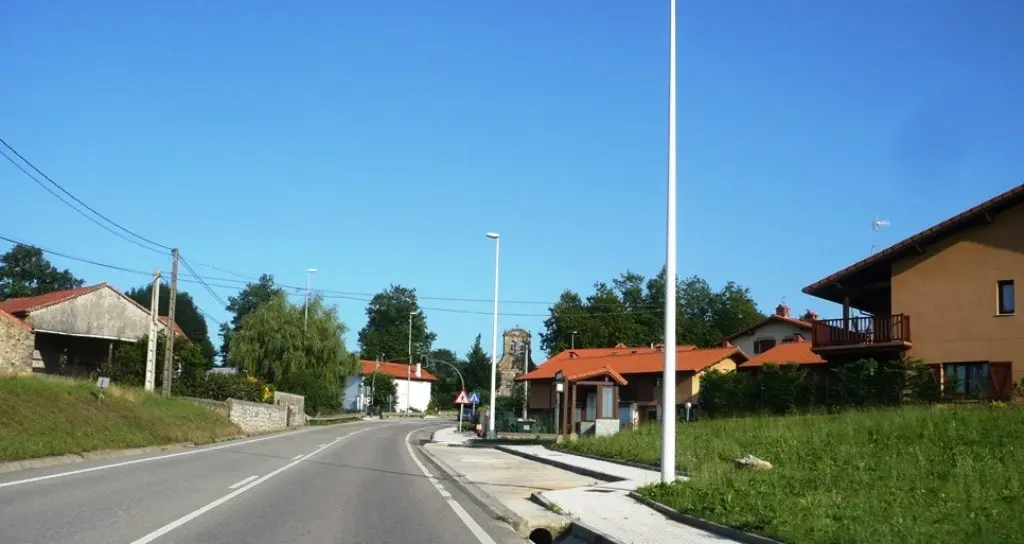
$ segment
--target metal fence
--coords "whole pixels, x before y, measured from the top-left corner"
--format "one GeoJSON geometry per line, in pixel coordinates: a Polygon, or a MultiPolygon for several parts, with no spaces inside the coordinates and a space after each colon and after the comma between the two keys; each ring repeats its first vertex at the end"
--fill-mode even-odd
{"type": "Polygon", "coordinates": [[[495,431],[501,433],[555,434],[555,426],[552,413],[529,413],[526,422],[522,421],[522,412],[499,412],[495,420],[495,431]],[[530,430],[524,430],[528,426],[530,430]]]}

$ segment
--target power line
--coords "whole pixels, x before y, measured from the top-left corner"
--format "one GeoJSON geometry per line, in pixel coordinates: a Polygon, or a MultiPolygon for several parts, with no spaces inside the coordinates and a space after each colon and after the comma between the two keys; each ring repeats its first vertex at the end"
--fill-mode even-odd
{"type": "Polygon", "coordinates": [[[224,307],[228,306],[227,302],[215,292],[213,290],[200,276],[184,257],[179,255],[179,260],[192,274],[201,285],[205,288],[208,293],[224,307]]]}
{"type": "MultiPolygon", "coordinates": [[[[90,206],[62,186],[37,167],[0,136],[0,143],[9,150],[37,173],[66,195],[82,206],[118,229],[153,246],[169,251],[173,248],[153,241],[119,224],[90,206]]],[[[45,186],[18,164],[8,155],[4,152],[4,156],[22,171],[67,205],[80,213],[85,214],[45,186]]],[[[123,238],[151,250],[155,249],[121,236],[123,238]]]]}
{"type": "MultiPolygon", "coordinates": [[[[62,252],[26,243],[1,235],[0,239],[12,244],[30,247],[52,255],[100,267],[149,277],[153,273],[117,265],[113,265],[75,256],[62,252]]],[[[214,288],[240,290],[241,286],[216,283],[218,281],[239,281],[225,278],[212,278],[200,276],[182,257],[182,262],[196,278],[179,278],[179,281],[201,285],[219,302],[227,306],[222,297],[212,290],[214,288]]],[[[646,310],[638,309],[623,311],[565,314],[559,316],[567,318],[594,319],[619,315],[652,314],[657,315],[663,313],[662,309],[646,310]]],[[[453,308],[420,306],[421,310],[470,315],[492,315],[491,311],[482,311],[453,308]]],[[[358,293],[321,295],[326,299],[352,300],[366,303],[371,301],[374,295],[358,293]]],[[[508,317],[550,317],[551,314],[507,312],[501,312],[500,315],[508,317]]],[[[454,301],[471,301],[477,299],[462,299],[446,297],[418,297],[424,299],[454,301]]],[[[303,293],[286,293],[287,296],[304,296],[303,293]]],[[[291,286],[277,285],[284,289],[298,289],[291,286]]]]}
{"type": "Polygon", "coordinates": [[[41,181],[34,175],[19,164],[9,155],[0,148],[0,154],[46,191],[84,217],[102,228],[124,240],[131,243],[148,250],[156,252],[163,253],[163,251],[144,244],[136,240],[132,239],[100,222],[94,217],[89,215],[66,200],[52,189],[41,181]]]}

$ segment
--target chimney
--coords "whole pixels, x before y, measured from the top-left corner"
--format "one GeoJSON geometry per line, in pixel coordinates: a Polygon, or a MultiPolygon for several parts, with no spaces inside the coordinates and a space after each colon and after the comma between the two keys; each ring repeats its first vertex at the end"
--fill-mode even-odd
{"type": "Polygon", "coordinates": [[[792,339],[794,343],[798,343],[805,342],[805,340],[802,335],[798,334],[794,334],[792,339]]]}
{"type": "Polygon", "coordinates": [[[775,312],[777,316],[789,318],[790,314],[789,307],[783,303],[780,303],[776,308],[775,312]]]}
{"type": "Polygon", "coordinates": [[[415,377],[420,378],[422,377],[422,370],[421,363],[416,363],[415,377]]]}
{"type": "Polygon", "coordinates": [[[724,342],[723,340],[722,347],[725,348],[731,348],[735,347],[730,340],[725,340],[724,342]]]}
{"type": "Polygon", "coordinates": [[[617,349],[621,349],[626,348],[628,347],[624,344],[620,342],[613,346],[617,349]]]}
{"type": "Polygon", "coordinates": [[[808,309],[805,314],[804,313],[803,319],[809,321],[816,320],[820,317],[817,313],[812,310],[808,309]]]}
{"type": "Polygon", "coordinates": [[[656,351],[663,352],[664,350],[664,345],[659,343],[660,344],[656,344],[653,346],[656,351]]]}
{"type": "Polygon", "coordinates": [[[577,353],[574,351],[570,351],[569,354],[569,359],[575,359],[579,357],[577,353]]]}

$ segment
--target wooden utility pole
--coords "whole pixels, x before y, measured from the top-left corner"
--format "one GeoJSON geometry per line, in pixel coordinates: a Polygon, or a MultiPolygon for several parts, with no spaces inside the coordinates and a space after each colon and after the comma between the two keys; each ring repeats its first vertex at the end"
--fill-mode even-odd
{"type": "Polygon", "coordinates": [[[150,325],[149,326],[146,367],[144,387],[146,391],[155,391],[155,379],[157,352],[157,346],[159,326],[159,316],[158,311],[159,301],[160,281],[161,275],[159,269],[155,269],[151,291],[150,325]]]}
{"type": "Polygon", "coordinates": [[[173,259],[169,298],[168,329],[166,336],[165,350],[164,375],[162,387],[163,396],[168,397],[171,395],[171,389],[173,370],[173,356],[175,317],[179,256],[179,252],[176,248],[172,250],[173,259]]]}

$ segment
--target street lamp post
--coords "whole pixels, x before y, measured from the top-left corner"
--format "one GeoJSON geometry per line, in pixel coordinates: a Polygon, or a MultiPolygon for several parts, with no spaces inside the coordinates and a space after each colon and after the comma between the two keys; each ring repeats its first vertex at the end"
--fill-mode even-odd
{"type": "Polygon", "coordinates": [[[494,283],[493,321],[492,336],[491,367],[488,427],[487,434],[488,438],[495,438],[495,415],[496,377],[498,330],[498,303],[499,281],[500,249],[500,237],[499,233],[493,232],[485,234],[489,238],[495,240],[495,260],[494,283]]]}
{"type": "Polygon", "coordinates": [[[413,319],[416,314],[410,311],[409,316],[408,340],[407,381],[407,398],[406,413],[411,413],[411,370],[413,362],[412,353],[412,333],[413,319]]]}
{"type": "Polygon", "coordinates": [[[663,483],[675,482],[676,401],[676,291],[677,287],[676,238],[677,225],[676,154],[676,0],[670,0],[669,110],[668,145],[669,149],[668,166],[667,213],[666,270],[667,286],[665,298],[664,338],[664,363],[662,383],[662,445],[661,478],[663,483]]]}
{"type": "Polygon", "coordinates": [[[310,297],[310,289],[311,275],[318,271],[314,268],[310,268],[305,272],[307,273],[306,282],[305,302],[304,307],[304,331],[307,325],[308,319],[308,305],[310,297]]]}

